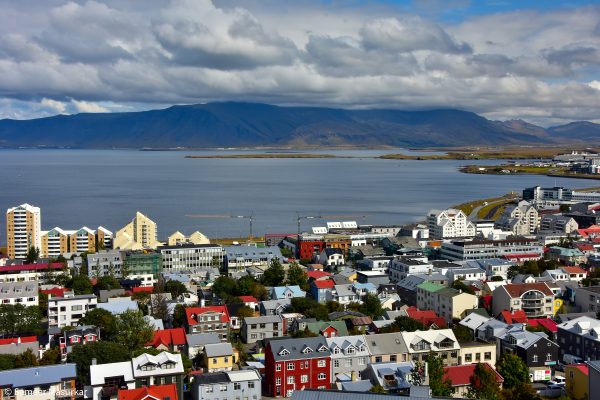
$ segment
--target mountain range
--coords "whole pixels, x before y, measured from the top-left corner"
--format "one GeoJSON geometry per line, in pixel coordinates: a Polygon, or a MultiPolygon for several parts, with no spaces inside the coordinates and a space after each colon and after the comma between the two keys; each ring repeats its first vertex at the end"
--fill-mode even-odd
{"type": "Polygon", "coordinates": [[[422,111],[404,111],[388,109],[353,110],[317,107],[283,107],[258,103],[222,102],[193,105],[180,105],[158,110],[122,113],[84,113],[72,115],[63,115],[27,120],[0,119],[0,147],[38,147],[109,148],[164,148],[183,147],[200,148],[282,146],[366,146],[443,147],[473,145],[523,145],[597,142],[600,137],[600,125],[585,121],[547,128],[540,127],[520,120],[502,121],[489,120],[472,112],[450,109],[422,111]]]}

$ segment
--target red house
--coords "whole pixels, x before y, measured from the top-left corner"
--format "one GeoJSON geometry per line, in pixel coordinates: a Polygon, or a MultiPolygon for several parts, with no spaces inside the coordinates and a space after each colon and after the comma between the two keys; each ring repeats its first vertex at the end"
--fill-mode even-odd
{"type": "Polygon", "coordinates": [[[429,310],[420,310],[412,305],[405,311],[408,317],[417,321],[429,328],[433,325],[438,328],[442,329],[447,328],[447,324],[444,318],[437,315],[435,311],[429,310]]]}
{"type": "Polygon", "coordinates": [[[169,351],[176,351],[181,352],[184,348],[187,343],[185,330],[182,328],[175,328],[171,329],[167,329],[155,331],[154,337],[146,346],[155,348],[160,350],[169,351]]]}
{"type": "Polygon", "coordinates": [[[331,389],[331,363],[330,352],[325,337],[310,337],[306,338],[271,340],[268,342],[265,352],[265,389],[268,396],[273,397],[290,397],[293,391],[308,389],[331,389]]]}
{"type": "Polygon", "coordinates": [[[191,334],[194,333],[217,333],[222,341],[227,341],[231,323],[231,321],[228,310],[226,306],[208,306],[204,307],[194,307],[186,308],[186,318],[187,332],[191,334]]]}
{"type": "Polygon", "coordinates": [[[177,386],[174,384],[170,384],[166,385],[154,386],[135,388],[137,389],[119,390],[118,393],[118,400],[162,400],[167,399],[174,400],[178,400],[178,395],[177,386]]]}
{"type": "Polygon", "coordinates": [[[302,236],[298,242],[298,255],[300,259],[312,259],[314,254],[320,254],[325,248],[325,242],[322,240],[305,240],[302,236]]]}

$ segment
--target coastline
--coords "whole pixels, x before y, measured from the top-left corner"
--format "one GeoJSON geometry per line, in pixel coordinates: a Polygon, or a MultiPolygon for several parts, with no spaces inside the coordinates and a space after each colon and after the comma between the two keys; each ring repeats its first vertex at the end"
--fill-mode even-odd
{"type": "Polygon", "coordinates": [[[579,179],[600,180],[600,175],[572,173],[565,168],[547,167],[519,166],[507,164],[503,165],[467,165],[459,168],[459,172],[467,174],[496,175],[541,175],[550,177],[571,178],[579,179]]]}

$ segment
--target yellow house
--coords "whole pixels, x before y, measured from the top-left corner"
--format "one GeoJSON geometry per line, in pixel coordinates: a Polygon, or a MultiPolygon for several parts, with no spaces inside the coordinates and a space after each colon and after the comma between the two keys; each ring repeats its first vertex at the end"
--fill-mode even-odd
{"type": "Polygon", "coordinates": [[[561,299],[555,298],[554,301],[554,316],[558,315],[557,314],[562,312],[563,304],[564,306],[564,301],[561,299]]]}
{"type": "Polygon", "coordinates": [[[217,344],[209,344],[205,345],[202,355],[202,366],[205,368],[206,372],[213,372],[230,371],[233,369],[233,365],[238,362],[238,353],[233,348],[230,343],[219,343],[217,344]]]}
{"type": "Polygon", "coordinates": [[[565,368],[565,373],[566,383],[565,387],[567,395],[571,399],[578,400],[589,399],[588,388],[588,384],[589,372],[587,364],[576,364],[574,365],[567,365],[565,368]]]}

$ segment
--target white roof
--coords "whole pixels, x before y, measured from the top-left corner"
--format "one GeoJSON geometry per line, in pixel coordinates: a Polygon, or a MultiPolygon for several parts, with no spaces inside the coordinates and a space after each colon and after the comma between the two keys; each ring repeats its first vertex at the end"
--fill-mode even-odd
{"type": "Polygon", "coordinates": [[[126,362],[111,363],[94,365],[90,365],[90,381],[92,386],[103,385],[106,377],[112,377],[122,375],[125,381],[132,381],[134,380],[131,363],[130,361],[124,361],[126,362]]]}
{"type": "Polygon", "coordinates": [[[246,370],[228,371],[226,372],[231,382],[249,381],[254,380],[260,380],[261,378],[257,370],[249,369],[251,370],[246,370]]]}
{"type": "Polygon", "coordinates": [[[25,203],[18,206],[13,207],[8,209],[7,212],[16,211],[14,210],[20,209],[24,209],[29,212],[35,213],[39,213],[41,208],[33,206],[27,203],[25,203]]]}
{"type": "MultiPolygon", "coordinates": [[[[406,343],[415,344],[423,340],[431,344],[431,350],[435,351],[439,349],[435,345],[435,343],[445,339],[451,339],[454,343],[453,347],[444,349],[445,350],[456,350],[460,349],[458,342],[452,330],[453,329],[441,329],[439,330],[420,331],[410,332],[400,332],[405,342],[406,343]]],[[[409,352],[414,352],[414,350],[409,346],[409,352]]]]}
{"type": "Polygon", "coordinates": [[[161,366],[167,362],[172,362],[176,364],[175,368],[164,369],[164,374],[184,373],[184,369],[181,354],[172,354],[167,352],[163,352],[155,356],[148,354],[143,354],[131,360],[134,377],[142,376],[161,375],[161,366]],[[143,371],[140,367],[149,363],[158,366],[155,370],[143,371]]]}
{"type": "Polygon", "coordinates": [[[480,326],[486,322],[491,319],[491,318],[483,316],[473,312],[459,322],[459,324],[473,330],[477,329],[480,326]]]}

